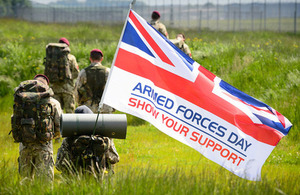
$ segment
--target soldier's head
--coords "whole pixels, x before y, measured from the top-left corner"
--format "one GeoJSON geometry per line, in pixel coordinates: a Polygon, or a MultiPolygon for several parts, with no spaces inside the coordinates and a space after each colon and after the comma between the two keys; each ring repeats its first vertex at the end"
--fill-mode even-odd
{"type": "Polygon", "coordinates": [[[101,62],[103,59],[103,54],[101,50],[99,49],[93,49],[92,51],[91,49],[90,56],[90,61],[93,62],[101,62]]]}
{"type": "Polygon", "coordinates": [[[45,84],[49,85],[49,81],[48,77],[42,74],[37,74],[36,76],[35,74],[34,80],[38,80],[44,83],[45,84]]]}
{"type": "Polygon", "coordinates": [[[153,11],[151,17],[153,20],[156,20],[160,18],[160,13],[157,11],[153,11]]]}
{"type": "Polygon", "coordinates": [[[64,43],[68,45],[69,47],[70,45],[70,44],[68,40],[69,39],[67,39],[64,37],[63,37],[59,39],[59,43],[64,43]]]}
{"type": "Polygon", "coordinates": [[[178,35],[177,33],[176,39],[185,41],[185,35],[183,33],[179,33],[178,35]]]}
{"type": "Polygon", "coordinates": [[[86,105],[82,105],[80,106],[75,109],[75,113],[78,114],[93,114],[92,110],[88,107],[86,105]]]}

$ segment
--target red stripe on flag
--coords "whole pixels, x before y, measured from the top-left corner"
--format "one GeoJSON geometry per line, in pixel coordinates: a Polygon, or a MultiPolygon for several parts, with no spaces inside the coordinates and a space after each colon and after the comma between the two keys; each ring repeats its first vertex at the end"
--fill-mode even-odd
{"type": "Polygon", "coordinates": [[[168,64],[172,66],[174,66],[174,65],[161,49],[149,34],[145,29],[143,26],[132,12],[131,10],[129,16],[129,17],[133,22],[137,28],[149,44],[154,50],[160,58],[163,61],[168,64]]]}
{"type": "Polygon", "coordinates": [[[276,110],[276,114],[279,120],[283,126],[285,129],[286,127],[285,118],[282,114],[277,111],[276,110]]]}
{"type": "Polygon", "coordinates": [[[272,128],[262,125],[254,124],[250,118],[239,109],[221,98],[212,93],[214,85],[211,73],[210,75],[206,69],[202,68],[195,82],[195,83],[189,81],[181,77],[156,66],[147,60],[137,55],[120,48],[116,57],[115,66],[128,72],[152,81],[154,85],[170,92],[202,108],[236,126],[246,134],[251,136],[257,140],[264,143],[275,146],[281,139],[282,135],[272,128]],[[209,78],[205,77],[209,74],[209,78]]]}

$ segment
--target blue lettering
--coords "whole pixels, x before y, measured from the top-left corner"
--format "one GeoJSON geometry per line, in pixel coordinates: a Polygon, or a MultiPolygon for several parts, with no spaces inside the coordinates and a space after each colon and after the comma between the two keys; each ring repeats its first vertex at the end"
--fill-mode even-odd
{"type": "Polygon", "coordinates": [[[165,101],[166,97],[164,96],[158,96],[157,101],[157,103],[161,106],[163,106],[163,104],[165,101]]]}
{"type": "Polygon", "coordinates": [[[246,139],[245,141],[246,141],[246,146],[244,151],[246,151],[248,147],[252,145],[252,143],[247,144],[248,143],[246,139]]]}
{"type": "Polygon", "coordinates": [[[182,105],[181,105],[179,106],[178,107],[176,111],[176,113],[177,115],[179,111],[184,112],[183,108],[184,110],[186,107],[182,105]]]}
{"type": "Polygon", "coordinates": [[[224,137],[225,133],[224,131],[228,131],[226,130],[228,129],[220,125],[218,128],[218,132],[215,133],[221,137],[224,137]]]}
{"type": "Polygon", "coordinates": [[[138,83],[133,89],[133,91],[138,90],[141,94],[142,92],[142,88],[141,83],[138,83]]]}
{"type": "Polygon", "coordinates": [[[229,141],[231,143],[236,143],[236,142],[238,138],[238,136],[234,133],[232,132],[229,137],[227,141],[229,141]]]}
{"type": "Polygon", "coordinates": [[[173,108],[174,104],[173,100],[172,100],[168,98],[166,101],[165,106],[168,110],[169,109],[173,108]]]}
{"type": "Polygon", "coordinates": [[[243,150],[244,140],[243,138],[234,145],[238,146],[237,145],[241,146],[241,150],[242,148],[243,150]]]}
{"type": "Polygon", "coordinates": [[[193,111],[191,109],[187,109],[184,114],[184,117],[187,119],[191,119],[193,115],[193,111]]]}
{"type": "Polygon", "coordinates": [[[201,126],[205,128],[206,130],[207,126],[204,126],[204,123],[203,125],[204,121],[208,120],[206,121],[211,121],[211,119],[207,118],[203,118],[201,122],[201,126]]]}
{"type": "MultiPolygon", "coordinates": [[[[216,128],[217,128],[218,124],[219,123],[213,122],[211,122],[208,127],[209,130],[214,133],[216,128]]],[[[216,134],[218,135],[217,132],[216,134]]]]}
{"type": "Polygon", "coordinates": [[[197,123],[198,126],[202,117],[199,113],[195,113],[194,117],[193,117],[192,121],[193,123],[196,119],[197,123]]]}
{"type": "Polygon", "coordinates": [[[148,93],[149,98],[151,95],[152,88],[150,87],[151,86],[145,85],[143,92],[144,95],[147,91],[148,93]]]}

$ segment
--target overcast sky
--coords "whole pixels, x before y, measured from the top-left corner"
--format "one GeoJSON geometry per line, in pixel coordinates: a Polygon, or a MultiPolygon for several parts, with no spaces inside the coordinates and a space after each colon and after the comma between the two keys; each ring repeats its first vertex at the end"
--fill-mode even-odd
{"type": "MultiPolygon", "coordinates": [[[[238,3],[240,2],[244,3],[259,2],[267,2],[274,3],[283,2],[281,3],[288,2],[300,2],[300,0],[138,0],[136,1],[144,2],[148,4],[154,5],[169,4],[172,2],[175,4],[182,4],[186,3],[195,4],[197,3],[204,4],[208,2],[216,4],[217,2],[220,4],[234,3],[238,3]]],[[[40,3],[47,4],[51,2],[55,2],[58,0],[31,0],[31,1],[40,3]]],[[[76,1],[83,2],[87,0],[85,0],[78,0],[76,1]]],[[[121,1],[123,0],[118,0],[121,1]]],[[[129,0],[124,0],[127,1],[129,0]]],[[[108,1],[110,0],[106,0],[108,1]]]]}

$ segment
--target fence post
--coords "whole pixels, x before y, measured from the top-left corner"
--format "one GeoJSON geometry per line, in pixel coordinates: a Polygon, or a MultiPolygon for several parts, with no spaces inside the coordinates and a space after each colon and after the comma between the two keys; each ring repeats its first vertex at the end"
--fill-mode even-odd
{"type": "Polygon", "coordinates": [[[267,18],[266,13],[267,15],[266,8],[266,0],[264,2],[264,29],[266,32],[266,16],[267,18]]]}
{"type": "Polygon", "coordinates": [[[233,15],[234,13],[233,18],[233,32],[235,32],[235,28],[236,16],[236,11],[234,11],[233,15]]]}
{"type": "Polygon", "coordinates": [[[199,17],[200,15],[199,22],[199,33],[201,33],[202,23],[202,10],[200,10],[199,17]]]}
{"type": "Polygon", "coordinates": [[[171,2],[171,6],[170,19],[170,25],[173,26],[174,26],[174,13],[173,0],[171,2]]]}
{"type": "Polygon", "coordinates": [[[217,0],[217,29],[215,30],[219,30],[219,0],[217,0]]]}
{"type": "Polygon", "coordinates": [[[279,24],[279,32],[281,32],[281,0],[279,0],[279,11],[278,9],[279,13],[278,16],[279,14],[279,19],[278,17],[279,21],[278,20],[279,24]]]}
{"type": "Polygon", "coordinates": [[[294,34],[298,33],[297,32],[297,0],[295,0],[295,5],[294,18],[294,34]]]}

